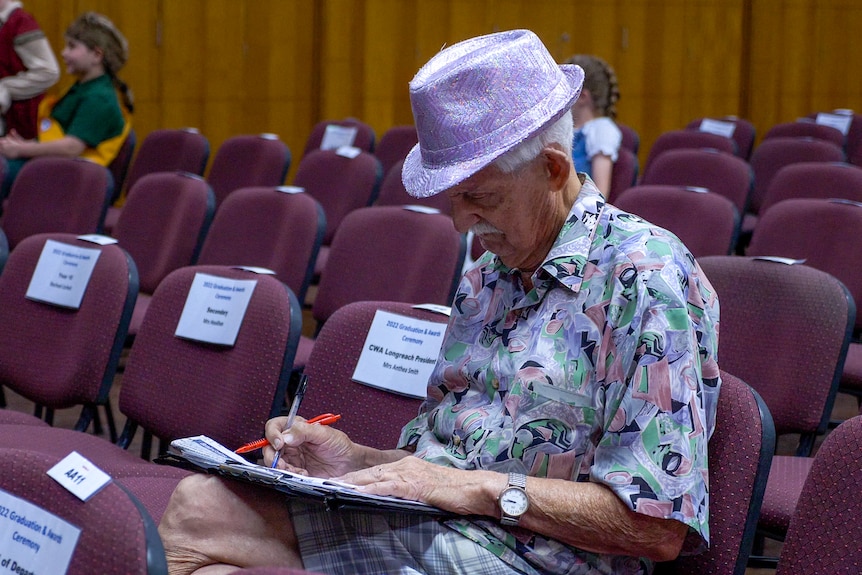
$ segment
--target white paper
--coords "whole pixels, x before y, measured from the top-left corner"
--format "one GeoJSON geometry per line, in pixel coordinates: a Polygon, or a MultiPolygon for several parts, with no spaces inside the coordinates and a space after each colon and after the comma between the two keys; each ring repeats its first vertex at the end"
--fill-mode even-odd
{"type": "Polygon", "coordinates": [[[716,134],[730,138],[733,136],[736,127],[736,123],[706,118],[701,121],[699,128],[700,131],[716,134]]]}
{"type": "Polygon", "coordinates": [[[101,251],[97,249],[71,245],[47,239],[38,261],[26,293],[27,298],[74,309],[78,309],[101,251]]]}
{"type": "Polygon", "coordinates": [[[80,529],[59,517],[23,499],[0,489],[0,573],[31,573],[35,575],[50,575],[66,573],[80,535],[80,529]]]}
{"type": "Polygon", "coordinates": [[[804,264],[806,260],[804,259],[795,259],[783,257],[773,256],[753,256],[753,259],[772,262],[776,263],[780,263],[786,265],[795,265],[804,264]]]}
{"type": "Polygon", "coordinates": [[[412,212],[431,214],[437,214],[441,213],[440,210],[429,206],[417,205],[412,204],[403,206],[403,210],[414,211],[412,212]]]}
{"type": "Polygon", "coordinates": [[[816,117],[816,123],[832,127],[837,129],[842,132],[845,137],[848,133],[853,119],[852,115],[829,113],[818,113],[816,117]]]}
{"type": "Polygon", "coordinates": [[[451,307],[438,304],[425,303],[427,304],[419,304],[411,306],[415,309],[420,309],[447,316],[447,317],[451,315],[451,307]]]}
{"type": "Polygon", "coordinates": [[[220,277],[197,272],[193,281],[175,332],[176,336],[194,340],[230,346],[234,344],[257,280],[238,280],[220,277]]]}
{"type": "Polygon", "coordinates": [[[709,193],[709,189],[705,187],[693,186],[686,186],[685,188],[687,191],[699,193],[709,193]]]}
{"type": "Polygon", "coordinates": [[[289,194],[294,194],[301,193],[305,192],[305,188],[297,186],[276,186],[276,191],[289,194]]]}
{"type": "Polygon", "coordinates": [[[48,471],[48,475],[54,479],[82,501],[86,501],[111,481],[111,477],[77,452],[73,451],[48,471]]]}
{"type": "Polygon", "coordinates": [[[378,310],[375,315],[366,338],[363,349],[352,377],[355,381],[386,390],[410,396],[422,398],[426,396],[427,383],[436,362],[443,339],[446,324],[422,320],[378,310]]]}
{"type": "Polygon", "coordinates": [[[77,236],[77,239],[81,240],[86,241],[100,245],[108,245],[118,243],[118,240],[112,237],[98,234],[87,234],[83,235],[77,236]]]}
{"type": "Polygon", "coordinates": [[[325,150],[336,149],[345,146],[352,146],[354,142],[358,129],[354,126],[342,126],[334,124],[327,125],[321,142],[320,149],[325,150]]]}
{"type": "Polygon", "coordinates": [[[261,275],[275,275],[276,272],[268,268],[261,267],[257,266],[235,266],[235,269],[238,269],[261,275]]]}
{"type": "Polygon", "coordinates": [[[353,159],[360,155],[362,151],[361,149],[356,147],[350,146],[341,146],[336,149],[336,154],[349,159],[353,159]]]}

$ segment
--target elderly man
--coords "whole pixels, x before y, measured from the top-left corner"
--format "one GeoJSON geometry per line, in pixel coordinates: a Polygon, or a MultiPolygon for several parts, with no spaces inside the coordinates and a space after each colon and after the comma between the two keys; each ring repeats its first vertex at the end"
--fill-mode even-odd
{"type": "Polygon", "coordinates": [[[334,428],[297,422],[286,431],[284,417],[267,423],[267,463],[281,450],[280,466],[358,484],[365,491],[427,502],[453,513],[453,518],[439,519],[407,514],[327,511],[308,503],[212,477],[192,476],[178,486],[160,527],[172,573],[229,573],[234,566],[289,565],[325,573],[650,573],[653,563],[703,548],[708,542],[707,441],[712,430],[720,381],[716,362],[718,306],[712,289],[688,251],[670,234],[606,204],[591,180],[573,171],[571,109],[584,79],[578,66],[557,66],[537,37],[528,31],[511,31],[472,39],[444,49],[420,70],[409,86],[420,142],[404,162],[403,181],[412,195],[422,197],[445,191],[451,201],[454,224],[459,231],[472,230],[488,251],[464,277],[452,305],[452,315],[421,413],[404,427],[397,450],[382,451],[356,444],[334,428]]]}

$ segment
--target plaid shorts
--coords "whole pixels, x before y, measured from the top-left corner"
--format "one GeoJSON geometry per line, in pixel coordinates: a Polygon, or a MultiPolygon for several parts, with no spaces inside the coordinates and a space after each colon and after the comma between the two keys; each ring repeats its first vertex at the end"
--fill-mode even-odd
{"type": "Polygon", "coordinates": [[[457,574],[510,575],[515,574],[537,575],[537,571],[525,563],[517,568],[503,561],[487,550],[433,518],[416,514],[337,510],[328,510],[318,504],[309,504],[296,499],[290,499],[290,509],[305,569],[328,574],[374,575],[408,574],[448,575],[457,574]]]}

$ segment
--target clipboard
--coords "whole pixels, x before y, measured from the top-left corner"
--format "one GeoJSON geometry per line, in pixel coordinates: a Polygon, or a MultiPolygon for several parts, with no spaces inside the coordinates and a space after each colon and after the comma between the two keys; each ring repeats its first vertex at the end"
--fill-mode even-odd
{"type": "Polygon", "coordinates": [[[395,497],[370,494],[358,491],[351,485],[331,480],[304,476],[280,469],[273,469],[251,462],[229,450],[210,438],[202,435],[172,441],[167,453],[156,458],[155,463],[175,466],[194,471],[212,473],[235,480],[279,491],[290,497],[295,497],[318,502],[329,510],[349,509],[373,512],[390,511],[452,518],[455,514],[425,503],[395,497]]]}

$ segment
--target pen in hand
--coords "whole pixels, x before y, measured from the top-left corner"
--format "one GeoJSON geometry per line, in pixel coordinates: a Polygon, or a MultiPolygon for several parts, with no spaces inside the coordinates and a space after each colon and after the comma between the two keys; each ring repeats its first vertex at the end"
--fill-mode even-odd
{"type": "MultiPolygon", "coordinates": [[[[298,410],[305,393],[307,386],[307,375],[301,374],[296,388],[288,414],[286,424],[284,430],[289,430],[292,426],[298,410]]],[[[280,457],[280,450],[276,450],[272,463],[271,468],[275,469],[280,457]]]]}

